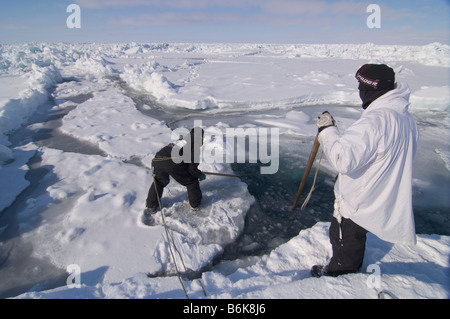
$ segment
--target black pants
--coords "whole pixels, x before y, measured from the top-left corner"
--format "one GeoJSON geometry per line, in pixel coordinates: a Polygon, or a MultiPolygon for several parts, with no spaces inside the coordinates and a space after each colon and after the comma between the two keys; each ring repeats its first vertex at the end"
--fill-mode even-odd
{"type": "Polygon", "coordinates": [[[154,180],[148,192],[146,203],[146,207],[153,208],[158,208],[158,200],[156,194],[156,190],[160,199],[161,199],[164,188],[170,183],[170,177],[182,185],[187,187],[188,196],[190,205],[194,208],[199,206],[202,200],[202,193],[200,188],[198,179],[189,173],[187,164],[181,163],[177,164],[170,160],[163,161],[153,161],[152,165],[154,170],[154,180]]]}
{"type": "Polygon", "coordinates": [[[367,230],[366,230],[349,219],[342,218],[340,225],[336,218],[333,218],[329,231],[330,243],[331,241],[333,252],[333,256],[328,266],[328,272],[336,275],[357,272],[362,265],[365,251],[366,238],[367,230]]]}

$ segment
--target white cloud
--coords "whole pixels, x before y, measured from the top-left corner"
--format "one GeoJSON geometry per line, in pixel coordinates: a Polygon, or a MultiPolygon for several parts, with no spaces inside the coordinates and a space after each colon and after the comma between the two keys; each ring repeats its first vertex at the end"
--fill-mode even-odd
{"type": "Polygon", "coordinates": [[[109,7],[120,7],[135,6],[144,5],[152,1],[138,0],[76,0],[75,2],[79,4],[80,6],[84,8],[99,9],[109,7]]]}
{"type": "Polygon", "coordinates": [[[21,24],[1,24],[0,26],[0,30],[23,30],[30,29],[30,26],[21,24]]]}
{"type": "Polygon", "coordinates": [[[361,3],[361,1],[345,0],[330,3],[322,0],[226,0],[228,1],[220,0],[74,0],[80,5],[85,8],[100,9],[102,8],[133,7],[139,6],[144,7],[154,7],[170,9],[182,9],[201,10],[209,8],[227,8],[231,9],[248,8],[259,8],[260,10],[269,14],[292,15],[312,15],[314,16],[324,14],[354,14],[363,12],[369,3],[361,3]]]}
{"type": "Polygon", "coordinates": [[[296,15],[313,15],[315,16],[324,13],[327,9],[327,3],[323,1],[307,1],[301,0],[297,1],[293,0],[279,0],[277,1],[262,1],[262,7],[265,12],[269,12],[276,15],[289,15],[287,16],[296,15]]]}
{"type": "Polygon", "coordinates": [[[230,0],[226,1],[220,0],[75,0],[79,5],[86,8],[98,9],[110,7],[134,7],[138,6],[167,8],[188,9],[198,9],[216,7],[223,7],[242,8],[258,4],[262,1],[254,0],[230,0]]]}
{"type": "Polygon", "coordinates": [[[229,13],[219,13],[211,14],[203,12],[195,12],[191,13],[179,12],[175,12],[167,11],[169,12],[157,13],[146,13],[135,16],[116,18],[110,19],[109,23],[119,26],[160,26],[183,25],[199,25],[207,23],[219,24],[224,23],[237,22],[242,21],[242,17],[229,13]]]}
{"type": "Polygon", "coordinates": [[[325,1],[287,0],[252,0],[248,1],[236,0],[227,1],[219,0],[154,0],[150,1],[138,0],[78,0],[79,3],[97,7],[108,6],[136,6],[141,5],[158,7],[158,13],[154,13],[150,10],[137,16],[126,16],[112,19],[108,22],[117,25],[161,25],[200,24],[213,22],[218,23],[223,23],[227,22],[234,23],[262,25],[278,25],[282,26],[289,25],[293,26],[297,25],[328,26],[340,23],[349,15],[360,15],[362,19],[367,15],[365,5],[351,0],[338,2],[330,4],[325,1]],[[212,13],[206,9],[222,9],[220,8],[233,9],[235,10],[225,10],[220,13],[216,10],[212,13]],[[239,9],[248,9],[240,12],[239,9]]]}
{"type": "Polygon", "coordinates": [[[190,25],[201,24],[206,18],[204,14],[200,13],[189,14],[189,15],[178,12],[163,12],[165,13],[153,14],[141,14],[137,16],[129,17],[124,17],[117,19],[111,19],[110,23],[115,25],[142,26],[148,25],[153,26],[159,25],[163,26],[168,25],[190,25]]]}

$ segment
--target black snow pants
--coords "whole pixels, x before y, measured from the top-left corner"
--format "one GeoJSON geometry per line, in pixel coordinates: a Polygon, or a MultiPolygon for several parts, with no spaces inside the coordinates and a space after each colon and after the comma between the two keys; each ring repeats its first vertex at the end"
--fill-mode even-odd
{"type": "Polygon", "coordinates": [[[330,242],[332,243],[333,256],[328,266],[328,272],[334,275],[341,275],[343,274],[357,272],[362,265],[365,251],[366,238],[367,230],[356,224],[350,219],[342,218],[340,225],[336,218],[333,218],[329,231],[330,242]]]}
{"type": "Polygon", "coordinates": [[[199,206],[202,200],[202,193],[199,184],[198,178],[189,173],[189,164],[181,163],[174,163],[170,158],[169,160],[157,161],[153,161],[152,165],[154,170],[154,180],[148,192],[146,203],[146,207],[151,208],[159,208],[156,194],[156,190],[160,199],[161,199],[164,188],[169,184],[171,176],[176,181],[187,188],[188,196],[191,207],[195,208],[199,206]]]}

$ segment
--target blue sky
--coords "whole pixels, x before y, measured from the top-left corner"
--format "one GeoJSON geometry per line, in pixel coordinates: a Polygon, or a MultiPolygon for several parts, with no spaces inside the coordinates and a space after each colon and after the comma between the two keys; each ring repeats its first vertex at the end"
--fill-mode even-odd
{"type": "Polygon", "coordinates": [[[27,0],[9,1],[1,0],[0,23],[0,43],[49,42],[88,42],[107,43],[130,42],[236,42],[259,43],[364,43],[371,42],[377,44],[425,44],[433,42],[449,43],[449,22],[450,0],[414,0],[404,1],[370,0],[366,1],[346,0],[319,0],[315,1],[295,0],[99,0],[27,0]],[[71,13],[66,12],[67,6],[72,3],[79,4],[81,11],[81,28],[68,28],[66,22],[71,13]],[[367,8],[372,2],[380,7],[380,28],[368,28],[366,21],[373,12],[367,12],[367,8]]]}

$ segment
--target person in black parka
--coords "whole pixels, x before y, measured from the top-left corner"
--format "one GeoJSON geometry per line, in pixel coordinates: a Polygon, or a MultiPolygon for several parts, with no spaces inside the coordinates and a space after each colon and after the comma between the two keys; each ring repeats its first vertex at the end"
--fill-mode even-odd
{"type": "Polygon", "coordinates": [[[202,200],[202,193],[200,188],[199,181],[204,180],[206,175],[198,169],[200,158],[200,148],[203,144],[203,140],[204,132],[202,128],[194,127],[184,139],[186,144],[182,147],[172,143],[167,145],[157,152],[152,162],[154,181],[149,189],[146,201],[146,209],[144,213],[149,214],[157,212],[159,208],[158,196],[160,200],[164,189],[169,184],[171,176],[176,181],[187,188],[189,202],[190,206],[194,209],[198,208],[202,200]],[[173,157],[173,153],[178,156],[173,157]]]}

